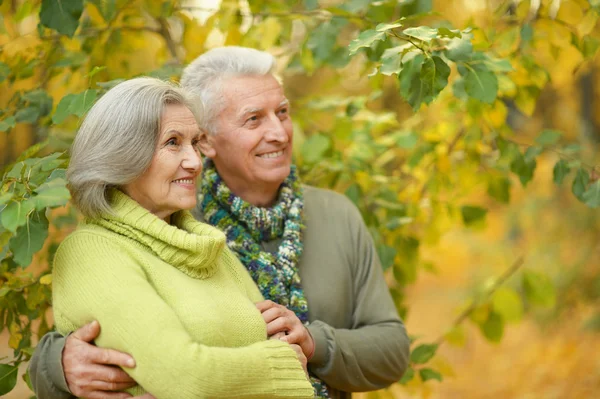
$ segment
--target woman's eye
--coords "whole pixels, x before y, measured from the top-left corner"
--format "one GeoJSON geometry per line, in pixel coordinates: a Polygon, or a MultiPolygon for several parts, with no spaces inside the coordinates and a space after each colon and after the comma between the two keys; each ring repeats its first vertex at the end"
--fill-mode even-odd
{"type": "Polygon", "coordinates": [[[176,138],[173,138],[169,139],[166,143],[166,145],[177,145],[177,141],[176,138]]]}

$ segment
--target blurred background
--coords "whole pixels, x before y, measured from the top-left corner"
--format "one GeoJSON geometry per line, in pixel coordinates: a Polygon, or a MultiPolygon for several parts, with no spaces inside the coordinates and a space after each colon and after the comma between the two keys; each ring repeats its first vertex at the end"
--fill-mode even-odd
{"type": "MultiPolygon", "coordinates": [[[[413,340],[411,368],[403,381],[381,392],[355,394],[355,398],[597,398],[600,391],[600,184],[600,65],[597,54],[600,43],[600,2],[583,0],[362,0],[246,1],[74,0],[61,10],[55,1],[4,0],[0,5],[0,165],[3,169],[0,208],[8,215],[6,203],[24,201],[30,196],[28,169],[48,180],[57,179],[68,161],[67,149],[86,110],[104,91],[124,79],[145,74],[178,81],[182,67],[206,50],[220,45],[244,45],[276,54],[286,91],[293,107],[295,160],[305,182],[345,193],[359,207],[374,237],[394,300],[413,340]],[[436,65],[433,76],[427,65],[436,65]]],[[[67,204],[68,193],[62,195],[35,210],[49,220],[37,237],[37,248],[21,249],[14,238],[31,232],[0,225],[0,364],[0,392],[18,372],[16,387],[3,398],[32,398],[23,374],[36,342],[52,325],[50,266],[56,246],[77,224],[77,213],[67,204]]]]}

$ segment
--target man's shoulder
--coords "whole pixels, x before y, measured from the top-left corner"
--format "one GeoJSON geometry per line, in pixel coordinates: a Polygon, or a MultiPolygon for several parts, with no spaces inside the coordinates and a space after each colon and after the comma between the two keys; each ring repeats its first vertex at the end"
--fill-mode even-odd
{"type": "Polygon", "coordinates": [[[311,186],[307,185],[303,185],[304,193],[304,198],[305,204],[308,203],[325,206],[336,206],[355,208],[354,204],[344,195],[335,191],[328,189],[311,186]]]}
{"type": "Polygon", "coordinates": [[[342,194],[329,189],[320,188],[312,186],[304,185],[304,207],[306,212],[313,215],[322,215],[324,219],[329,219],[333,217],[337,220],[341,218],[357,220],[362,218],[358,209],[355,205],[349,198],[342,194]]]}

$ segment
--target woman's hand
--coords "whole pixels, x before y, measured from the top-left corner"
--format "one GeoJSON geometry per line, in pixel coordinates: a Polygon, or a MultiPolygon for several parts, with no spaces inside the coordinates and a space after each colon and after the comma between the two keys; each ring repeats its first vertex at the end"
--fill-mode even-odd
{"type": "Polygon", "coordinates": [[[270,338],[276,334],[282,333],[285,335],[279,335],[279,339],[290,344],[297,344],[302,350],[307,360],[311,358],[314,353],[315,344],[313,339],[308,330],[293,312],[284,306],[277,304],[269,300],[259,302],[255,304],[261,313],[267,325],[267,333],[270,338]]]}

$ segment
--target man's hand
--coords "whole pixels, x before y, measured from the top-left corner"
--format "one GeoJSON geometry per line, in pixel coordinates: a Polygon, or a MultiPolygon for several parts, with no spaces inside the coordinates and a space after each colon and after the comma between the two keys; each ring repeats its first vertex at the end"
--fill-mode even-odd
{"type": "Polygon", "coordinates": [[[117,366],[132,368],[136,366],[134,360],[130,355],[113,350],[95,347],[92,342],[97,338],[100,332],[100,325],[96,320],[77,330],[67,338],[62,357],[62,362],[66,380],[69,389],[74,396],[83,398],[96,399],[106,398],[111,399],[118,399],[131,398],[130,394],[123,392],[116,392],[136,385],[136,383],[130,376],[117,366]]]}
{"type": "Polygon", "coordinates": [[[308,330],[293,312],[284,306],[277,304],[269,300],[255,303],[262,315],[264,320],[267,324],[267,335],[271,336],[278,333],[285,333],[285,335],[280,337],[279,339],[290,344],[295,344],[299,345],[307,359],[311,358],[314,352],[314,341],[308,330]]]}

